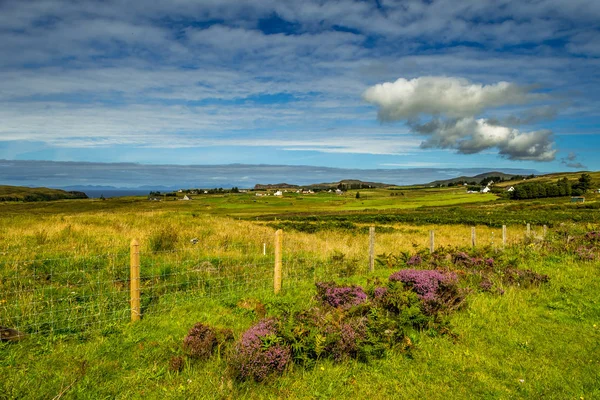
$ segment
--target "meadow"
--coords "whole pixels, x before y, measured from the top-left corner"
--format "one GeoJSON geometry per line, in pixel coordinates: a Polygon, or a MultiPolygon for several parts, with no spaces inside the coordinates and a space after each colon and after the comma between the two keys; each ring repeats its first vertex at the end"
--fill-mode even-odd
{"type": "Polygon", "coordinates": [[[193,196],[193,201],[150,201],[141,197],[0,204],[0,325],[16,327],[27,334],[24,340],[0,343],[0,398],[416,398],[600,398],[600,314],[597,243],[580,241],[598,228],[598,199],[592,194],[584,204],[570,204],[568,198],[519,202],[497,199],[493,194],[466,194],[462,188],[397,188],[348,192],[344,197],[329,193],[256,197],[253,193],[193,196]],[[206,361],[185,357],[182,340],[197,321],[233,331],[236,338],[261,318],[316,306],[315,283],[326,280],[365,286],[377,278],[384,282],[392,272],[407,267],[408,255],[428,257],[429,231],[435,230],[436,252],[446,257],[460,251],[494,256],[512,267],[549,276],[548,282],[536,286],[509,284],[502,269],[494,282],[504,294],[470,288],[464,307],[442,317],[444,329],[410,329],[411,351],[392,346],[379,357],[363,361],[351,356],[341,362],[324,357],[309,365],[291,364],[285,371],[262,382],[240,381],[231,375],[226,348],[206,361]],[[129,323],[129,244],[134,237],[141,243],[142,295],[142,321],[129,323]],[[284,228],[282,294],[273,295],[273,251],[274,229],[284,228]],[[376,226],[375,254],[379,256],[374,272],[368,269],[368,226],[376,226]],[[508,243],[502,247],[500,226],[507,225],[508,243]],[[184,364],[177,369],[169,366],[174,357],[182,357],[184,364]],[[471,249],[471,225],[476,227],[477,246],[471,249]],[[532,223],[532,235],[526,236],[525,223],[532,223]],[[549,226],[544,237],[542,225],[549,226]]]}

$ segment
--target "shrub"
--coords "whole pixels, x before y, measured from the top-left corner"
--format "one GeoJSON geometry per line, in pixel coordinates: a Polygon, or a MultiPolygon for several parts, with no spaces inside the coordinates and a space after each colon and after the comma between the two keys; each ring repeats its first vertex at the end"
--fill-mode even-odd
{"type": "Polygon", "coordinates": [[[465,292],[459,289],[457,284],[458,280],[457,275],[453,273],[444,273],[434,270],[413,270],[409,269],[398,271],[390,276],[390,282],[401,282],[411,288],[423,302],[423,309],[426,314],[433,315],[443,311],[447,312],[458,308],[463,302],[465,298],[465,292]]]}
{"type": "Polygon", "coordinates": [[[406,262],[406,265],[411,266],[416,266],[421,265],[422,261],[422,258],[419,254],[411,256],[406,262]]]}
{"type": "Polygon", "coordinates": [[[184,337],[183,346],[184,350],[190,358],[199,359],[208,359],[213,353],[216,348],[233,339],[233,332],[229,329],[217,329],[201,323],[196,323],[190,330],[185,338],[184,337]]]}
{"type": "Polygon", "coordinates": [[[362,287],[358,286],[338,286],[333,282],[321,282],[316,283],[317,291],[317,298],[323,303],[335,308],[339,307],[343,309],[347,309],[360,304],[367,300],[367,296],[362,287]]]}
{"type": "Polygon", "coordinates": [[[334,360],[339,361],[349,358],[356,358],[359,353],[361,342],[366,339],[366,318],[356,318],[343,322],[334,335],[334,339],[328,349],[334,360]]]}
{"type": "Polygon", "coordinates": [[[165,251],[170,251],[175,250],[178,239],[177,233],[173,230],[166,228],[153,232],[148,241],[150,250],[154,252],[165,251]]]}
{"type": "Polygon", "coordinates": [[[203,359],[207,359],[211,356],[214,349],[218,343],[215,329],[207,325],[200,323],[196,323],[190,330],[188,334],[184,339],[183,346],[188,356],[192,358],[203,359]]]}
{"type": "Polygon", "coordinates": [[[422,300],[433,300],[436,298],[438,289],[441,283],[457,283],[457,276],[453,273],[449,273],[445,274],[435,270],[424,270],[404,269],[393,274],[388,278],[392,282],[402,282],[410,286],[419,296],[422,300]]]}
{"type": "Polygon", "coordinates": [[[246,331],[235,345],[230,358],[230,366],[235,377],[240,380],[253,379],[259,383],[272,373],[282,373],[291,360],[291,350],[277,334],[277,321],[274,319],[263,319],[246,331]]]}
{"type": "Polygon", "coordinates": [[[530,270],[525,270],[514,268],[508,268],[505,272],[504,280],[508,283],[526,287],[534,285],[538,285],[549,281],[548,275],[540,274],[530,270]]]}

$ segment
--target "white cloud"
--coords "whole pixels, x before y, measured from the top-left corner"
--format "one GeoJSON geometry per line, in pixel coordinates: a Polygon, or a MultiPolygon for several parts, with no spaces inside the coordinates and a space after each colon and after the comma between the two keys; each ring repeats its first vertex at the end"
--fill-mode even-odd
{"type": "MultiPolygon", "coordinates": [[[[501,82],[489,85],[474,84],[464,79],[445,77],[423,77],[410,80],[401,78],[394,82],[375,85],[364,92],[363,99],[378,106],[378,118],[382,121],[391,121],[406,120],[418,134],[429,136],[420,146],[424,148],[456,149],[461,154],[473,154],[494,148],[498,149],[500,155],[512,160],[553,161],[557,152],[553,148],[552,132],[545,130],[526,132],[492,123],[486,119],[473,117],[487,109],[524,103],[545,97],[508,82],[501,82]],[[423,115],[433,117],[426,123],[422,124],[418,122],[423,115]]],[[[538,118],[542,115],[551,115],[546,109],[534,109],[530,118],[538,118]]]]}
{"type": "Polygon", "coordinates": [[[393,121],[416,118],[423,114],[428,115],[441,115],[453,118],[476,115],[486,108],[526,103],[539,96],[531,94],[528,90],[508,82],[500,82],[490,85],[474,84],[465,79],[450,77],[443,77],[427,76],[408,80],[401,77],[394,82],[387,82],[370,87],[363,93],[363,97],[367,102],[378,106],[378,118],[383,121],[393,121]]]}

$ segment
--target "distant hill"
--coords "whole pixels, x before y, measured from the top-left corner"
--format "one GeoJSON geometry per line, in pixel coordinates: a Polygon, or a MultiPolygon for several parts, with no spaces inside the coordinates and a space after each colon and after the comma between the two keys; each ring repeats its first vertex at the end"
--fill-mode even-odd
{"type": "Polygon", "coordinates": [[[300,187],[301,186],[284,183],[280,183],[276,184],[257,184],[254,186],[254,190],[264,190],[283,189],[296,189],[300,187]]]}
{"type": "Polygon", "coordinates": [[[76,191],[66,191],[58,189],[53,189],[41,187],[39,188],[34,188],[15,186],[0,186],[0,201],[20,201],[27,202],[46,201],[66,199],[87,199],[88,197],[84,192],[76,191]]]}
{"type": "Polygon", "coordinates": [[[471,183],[472,182],[479,184],[487,178],[492,177],[500,177],[506,181],[517,178],[526,178],[520,175],[510,174],[495,171],[491,171],[493,172],[488,172],[469,177],[470,176],[462,176],[450,179],[442,180],[437,180],[432,182],[426,185],[433,186],[437,186],[442,185],[446,186],[449,184],[455,184],[463,182],[471,183]]]}
{"type": "Polygon", "coordinates": [[[394,186],[396,185],[374,182],[367,182],[359,180],[350,179],[347,179],[336,182],[311,184],[307,185],[293,185],[285,183],[273,184],[257,184],[253,187],[256,190],[292,189],[296,189],[300,188],[324,190],[337,188],[348,189],[382,188],[394,186]]]}
{"type": "Polygon", "coordinates": [[[369,182],[358,180],[350,179],[346,179],[337,182],[327,183],[312,184],[307,187],[314,189],[328,189],[332,188],[353,189],[378,188],[383,188],[390,187],[395,185],[383,183],[375,182],[369,182]]]}

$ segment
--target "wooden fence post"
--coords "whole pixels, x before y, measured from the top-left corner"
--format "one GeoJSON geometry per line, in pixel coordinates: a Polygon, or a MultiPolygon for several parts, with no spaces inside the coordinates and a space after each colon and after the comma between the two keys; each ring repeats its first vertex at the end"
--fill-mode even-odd
{"type": "Polygon", "coordinates": [[[374,272],[375,262],[375,228],[376,227],[373,226],[369,227],[369,268],[370,272],[374,272]]]}
{"type": "Polygon", "coordinates": [[[502,243],[503,249],[506,245],[507,237],[507,234],[506,225],[502,225],[502,243]]]}
{"type": "Polygon", "coordinates": [[[430,230],[430,253],[433,253],[435,249],[435,237],[434,230],[430,230]]]}
{"type": "Polygon", "coordinates": [[[282,283],[282,243],[283,231],[280,229],[275,232],[275,254],[274,277],[274,293],[277,294],[281,291],[282,283]]]}
{"type": "Polygon", "coordinates": [[[263,243],[263,256],[266,256],[266,243],[263,243]]]}
{"type": "Polygon", "coordinates": [[[139,243],[136,239],[133,239],[130,245],[130,297],[131,317],[131,321],[139,321],[141,317],[140,292],[140,266],[139,243]]]}
{"type": "Polygon", "coordinates": [[[545,241],[547,234],[547,225],[543,225],[543,237],[545,241]]]}
{"type": "Polygon", "coordinates": [[[475,247],[476,245],[476,229],[475,227],[471,227],[471,239],[472,247],[475,247]]]}

